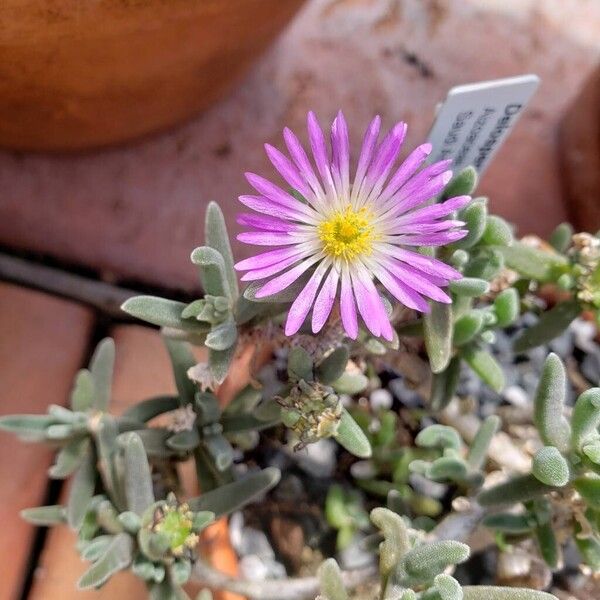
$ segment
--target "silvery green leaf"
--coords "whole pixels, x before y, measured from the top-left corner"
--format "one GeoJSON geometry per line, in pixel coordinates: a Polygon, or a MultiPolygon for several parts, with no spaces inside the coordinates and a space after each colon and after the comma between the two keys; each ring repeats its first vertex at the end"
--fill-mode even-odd
{"type": "Polygon", "coordinates": [[[106,338],[98,344],[95,350],[90,363],[90,370],[93,382],[94,389],[93,400],[93,407],[97,410],[103,412],[107,412],[110,401],[115,355],[115,346],[114,341],[110,338],[106,338]]]}
{"type": "Polygon", "coordinates": [[[425,344],[431,367],[432,373],[439,373],[447,367],[451,357],[453,332],[453,326],[452,305],[435,302],[431,302],[431,311],[424,316],[424,336],[425,344]]]}
{"type": "Polygon", "coordinates": [[[581,312],[581,308],[577,300],[567,300],[556,305],[551,309],[543,313],[538,320],[536,324],[525,330],[514,342],[514,348],[515,352],[519,353],[541,345],[550,342],[568,328],[571,323],[581,312]]]}
{"type": "Polygon", "coordinates": [[[470,554],[470,548],[465,544],[451,540],[444,540],[419,545],[411,549],[402,559],[402,563],[412,585],[419,584],[423,584],[433,580],[436,576],[442,573],[448,566],[462,563],[466,561],[470,554]]]}
{"type": "Polygon", "coordinates": [[[103,555],[114,538],[114,535],[102,535],[93,539],[84,546],[80,552],[80,555],[83,560],[93,562],[99,559],[103,555]]]}
{"type": "Polygon", "coordinates": [[[468,166],[461,171],[456,175],[452,179],[445,188],[442,193],[442,199],[453,198],[451,197],[466,195],[471,195],[475,189],[478,181],[478,177],[476,169],[472,166],[468,166]]]}
{"type": "Polygon", "coordinates": [[[381,573],[385,578],[392,571],[403,557],[410,549],[411,545],[407,527],[404,518],[388,509],[379,507],[372,510],[370,514],[371,520],[376,527],[381,530],[385,540],[380,544],[380,569],[381,573]]]}
{"type": "Polygon", "coordinates": [[[163,576],[163,578],[155,584],[150,587],[150,593],[149,600],[189,600],[188,596],[181,587],[171,582],[170,579],[163,576]]]}
{"type": "Polygon", "coordinates": [[[76,470],[86,454],[89,450],[90,442],[89,438],[85,437],[77,438],[70,442],[58,452],[55,463],[49,470],[49,477],[56,479],[63,479],[69,476],[76,470]]]}
{"type": "Polygon", "coordinates": [[[27,522],[37,526],[50,526],[64,523],[66,520],[66,511],[64,506],[58,505],[52,505],[50,506],[43,506],[25,509],[20,512],[20,516],[27,522]]]}
{"type": "Polygon", "coordinates": [[[559,254],[544,251],[521,242],[516,241],[510,246],[498,246],[497,249],[504,257],[506,266],[518,272],[521,276],[538,281],[545,282],[552,280],[556,272],[567,265],[567,259],[559,254]]]}
{"type": "Polygon", "coordinates": [[[454,324],[453,343],[456,346],[462,346],[472,341],[475,337],[483,328],[485,323],[484,318],[485,313],[482,310],[474,309],[463,314],[457,318],[454,324]]]}
{"type": "Polygon", "coordinates": [[[217,434],[213,435],[205,435],[203,438],[204,445],[211,456],[218,471],[223,472],[227,470],[233,463],[233,449],[231,445],[223,435],[217,434]]]}
{"type": "Polygon", "coordinates": [[[273,467],[269,467],[258,472],[252,473],[237,481],[225,485],[205,493],[201,496],[189,501],[189,505],[194,512],[209,511],[215,513],[216,518],[237,510],[246,504],[254,500],[274,487],[279,481],[281,476],[279,470],[273,467]]]}
{"type": "Polygon", "coordinates": [[[58,424],[53,424],[48,426],[45,432],[46,438],[47,440],[56,441],[65,441],[74,436],[77,432],[73,425],[60,423],[58,424]]]}
{"type": "Polygon", "coordinates": [[[139,515],[134,512],[130,511],[126,511],[118,514],[118,519],[125,529],[128,532],[135,535],[139,530],[141,526],[141,519],[139,515]]]}
{"type": "Polygon", "coordinates": [[[460,457],[444,456],[434,460],[429,466],[426,475],[430,480],[441,482],[447,481],[454,482],[462,482],[467,478],[468,472],[466,463],[460,457]]]}
{"type": "Polygon", "coordinates": [[[195,395],[195,411],[198,417],[198,421],[200,425],[204,425],[216,423],[220,420],[221,411],[218,399],[212,392],[202,392],[198,391],[195,395]]]}
{"type": "Polygon", "coordinates": [[[153,490],[153,486],[151,472],[146,453],[140,436],[134,432],[130,432],[121,437],[124,448],[124,464],[125,468],[124,477],[125,496],[127,501],[127,506],[129,510],[140,516],[145,512],[147,508],[153,504],[155,500],[153,490]]]}
{"type": "Polygon", "coordinates": [[[124,494],[118,472],[117,462],[118,446],[118,426],[114,417],[104,413],[100,418],[96,430],[96,434],[95,438],[97,451],[102,479],[106,490],[115,504],[120,508],[125,508],[125,503],[124,494]]]}
{"type": "Polygon", "coordinates": [[[170,300],[158,297],[150,296],[139,296],[128,299],[121,307],[123,311],[132,316],[152,324],[163,327],[191,332],[200,332],[207,331],[207,325],[199,322],[194,319],[187,320],[182,318],[182,312],[187,307],[185,303],[170,300]]]}
{"type": "Polygon", "coordinates": [[[452,244],[452,248],[467,249],[472,247],[479,242],[485,230],[486,226],[487,213],[486,200],[482,198],[477,198],[466,207],[459,212],[459,218],[466,223],[465,227],[469,233],[463,238],[452,244]]]}
{"type": "Polygon", "coordinates": [[[90,409],[93,405],[94,391],[94,382],[91,372],[87,369],[81,369],[76,376],[70,397],[70,405],[73,411],[84,412],[90,409]]]}
{"type": "Polygon", "coordinates": [[[222,383],[228,374],[231,363],[235,354],[236,345],[234,345],[224,350],[209,349],[209,359],[208,361],[212,375],[217,382],[218,383],[222,383]]]}
{"type": "Polygon", "coordinates": [[[478,586],[463,586],[463,600],[554,600],[558,600],[554,595],[544,592],[518,588],[508,587],[478,586]]]}
{"type": "Polygon", "coordinates": [[[508,505],[535,499],[555,489],[541,482],[532,474],[527,474],[514,477],[505,482],[484,490],[477,497],[477,501],[483,506],[508,505]]]}
{"type": "Polygon", "coordinates": [[[0,417],[0,430],[7,431],[16,435],[21,439],[25,441],[37,442],[46,440],[46,429],[56,423],[55,418],[47,415],[35,415],[17,414],[15,415],[9,415],[0,417]]]}
{"type": "Polygon", "coordinates": [[[520,310],[520,299],[517,290],[513,288],[508,288],[499,293],[494,300],[493,308],[497,319],[497,325],[502,328],[506,327],[514,323],[519,316],[520,310]]]}
{"type": "Polygon", "coordinates": [[[352,454],[360,458],[369,458],[372,454],[372,449],[369,441],[363,431],[345,408],[343,410],[337,430],[333,437],[341,445],[352,454]]]}
{"type": "Polygon", "coordinates": [[[498,393],[504,388],[505,382],[503,370],[494,357],[486,350],[475,344],[472,344],[461,348],[460,355],[476,374],[488,385],[498,393]]]}
{"type": "Polygon", "coordinates": [[[293,381],[302,380],[309,381],[313,381],[313,360],[306,350],[300,346],[295,346],[290,349],[288,356],[288,377],[293,381]]]}
{"type": "Polygon", "coordinates": [[[173,434],[166,442],[169,447],[179,452],[188,452],[194,450],[200,443],[200,437],[196,428],[182,431],[173,434]]]}
{"type": "Polygon", "coordinates": [[[191,575],[191,564],[189,560],[185,559],[181,559],[176,561],[171,565],[170,570],[171,579],[175,584],[180,586],[185,584],[189,579],[191,575]]]}
{"type": "Polygon", "coordinates": [[[344,587],[339,567],[337,563],[333,558],[329,558],[321,564],[318,570],[318,574],[321,592],[325,600],[348,600],[349,597],[344,587]]]}
{"type": "Polygon", "coordinates": [[[531,517],[523,514],[503,513],[490,514],[483,519],[483,525],[494,530],[511,535],[522,535],[531,532],[534,526],[534,524],[531,517]]]}
{"type": "Polygon", "coordinates": [[[359,372],[354,373],[348,372],[344,372],[341,377],[331,384],[333,388],[338,394],[346,394],[352,396],[363,392],[367,388],[369,381],[365,375],[359,372]]]}
{"type": "Polygon", "coordinates": [[[571,244],[572,238],[574,231],[572,226],[568,223],[562,223],[557,226],[550,236],[549,241],[553,248],[558,252],[562,254],[565,253],[571,244]]]}
{"type": "Polygon", "coordinates": [[[499,417],[495,415],[491,415],[484,420],[480,426],[470,446],[467,458],[467,462],[472,469],[479,470],[484,466],[489,446],[493,437],[500,428],[501,421],[499,417]]]}
{"type": "Polygon", "coordinates": [[[191,253],[191,262],[199,267],[202,286],[205,294],[215,296],[224,296],[233,300],[233,293],[230,287],[226,272],[225,261],[222,255],[215,249],[207,246],[197,248],[191,253]]]}
{"type": "Polygon", "coordinates": [[[479,297],[486,293],[489,289],[489,284],[486,280],[477,278],[465,277],[464,278],[450,282],[449,287],[450,291],[456,295],[472,297],[479,297]]]}
{"type": "Polygon", "coordinates": [[[198,532],[203,530],[215,520],[215,514],[210,511],[202,511],[194,514],[192,528],[194,532],[198,532]]]}
{"type": "Polygon", "coordinates": [[[571,420],[572,435],[571,437],[573,449],[577,451],[581,451],[582,447],[588,443],[599,439],[600,413],[600,388],[592,388],[582,393],[578,398],[573,409],[571,420]]]}
{"type": "Polygon", "coordinates": [[[232,400],[224,410],[224,414],[231,415],[235,415],[252,412],[260,402],[262,398],[262,390],[255,387],[249,384],[236,394],[232,400]]]}
{"type": "Polygon", "coordinates": [[[600,465],[600,438],[586,443],[582,447],[581,452],[593,463],[596,465],[600,465]]]}
{"type": "Polygon", "coordinates": [[[426,448],[438,448],[443,449],[450,448],[458,451],[462,446],[462,441],[459,434],[454,428],[447,426],[438,424],[434,424],[427,427],[420,432],[415,439],[416,446],[426,448]]]}
{"type": "Polygon", "coordinates": [[[207,589],[204,589],[199,592],[195,599],[196,600],[213,600],[213,596],[211,592],[207,589]]]}
{"type": "Polygon", "coordinates": [[[207,334],[205,342],[206,347],[217,351],[221,351],[229,349],[235,344],[237,337],[237,327],[234,321],[231,320],[212,327],[211,331],[207,334]]]}
{"type": "Polygon", "coordinates": [[[165,458],[177,455],[179,452],[171,448],[167,445],[167,441],[173,434],[173,432],[164,428],[151,428],[140,430],[136,432],[142,441],[146,454],[150,457],[165,458]]]}
{"type": "Polygon", "coordinates": [[[440,574],[434,579],[434,584],[440,596],[441,600],[463,600],[463,595],[462,588],[459,582],[450,575],[440,574]]]}
{"type": "Polygon", "coordinates": [[[71,484],[68,498],[66,511],[68,524],[73,529],[77,530],[81,526],[90,502],[93,496],[96,482],[96,463],[95,454],[90,446],[87,451],[81,463],[76,472],[71,484]]]}
{"type": "Polygon", "coordinates": [[[123,413],[123,417],[133,421],[143,423],[147,422],[160,415],[175,410],[180,407],[179,396],[164,395],[166,396],[158,396],[139,402],[128,409],[123,413]]]}
{"type": "Polygon", "coordinates": [[[347,346],[339,346],[324,359],[321,362],[316,369],[317,379],[322,383],[329,385],[338,380],[344,372],[348,362],[349,356],[349,351],[347,346]]]}
{"type": "Polygon", "coordinates": [[[122,533],[124,530],[124,526],[119,518],[119,514],[110,500],[104,499],[98,503],[96,510],[96,516],[98,524],[105,530],[110,533],[115,534],[122,533]]]}
{"type": "Polygon", "coordinates": [[[550,486],[561,487],[565,486],[569,480],[569,466],[566,460],[555,446],[545,446],[535,454],[532,465],[532,474],[540,481],[550,486]]]}
{"type": "Polygon", "coordinates": [[[513,233],[511,228],[505,220],[495,215],[491,215],[487,217],[486,227],[481,239],[482,243],[490,245],[505,246],[510,246],[513,241],[513,233]]]}
{"type": "Polygon", "coordinates": [[[583,558],[583,562],[590,567],[596,572],[600,570],[600,540],[597,535],[585,538],[575,535],[575,542],[580,553],[583,558]]]}
{"type": "Polygon", "coordinates": [[[561,452],[568,452],[571,444],[571,427],[564,415],[564,407],[566,395],[566,373],[563,363],[556,354],[550,353],[545,361],[534,400],[534,422],[544,444],[557,447],[561,452]]]}
{"type": "Polygon", "coordinates": [[[223,259],[225,273],[232,298],[235,300],[239,294],[237,275],[234,266],[233,254],[231,248],[229,236],[223,214],[219,206],[216,202],[210,202],[206,210],[205,225],[205,238],[206,244],[219,252],[223,259]]]}
{"type": "Polygon", "coordinates": [[[191,404],[194,400],[194,395],[196,391],[196,387],[194,383],[188,376],[188,370],[194,366],[197,362],[191,350],[190,345],[186,342],[163,338],[168,352],[181,405],[191,404]]]}
{"type": "Polygon", "coordinates": [[[455,355],[450,361],[447,368],[441,372],[433,375],[432,378],[431,395],[430,402],[432,410],[437,411],[443,410],[450,402],[455,393],[459,380],[460,374],[461,358],[455,355]]]}
{"type": "Polygon", "coordinates": [[[497,247],[482,247],[470,260],[467,264],[464,270],[464,275],[468,277],[481,278],[489,281],[498,276],[504,266],[505,262],[503,255],[497,249],[497,247]]]}
{"type": "Polygon", "coordinates": [[[272,402],[273,409],[276,409],[275,418],[267,420],[261,419],[257,414],[224,415],[221,420],[224,434],[235,434],[250,431],[260,431],[271,427],[281,422],[281,415],[280,417],[281,408],[277,402],[272,402]]]}
{"type": "Polygon", "coordinates": [[[77,586],[80,590],[100,587],[115,573],[126,568],[132,563],[133,541],[129,534],[122,533],[115,536],[103,555],[85,572],[79,580],[77,586]]]}

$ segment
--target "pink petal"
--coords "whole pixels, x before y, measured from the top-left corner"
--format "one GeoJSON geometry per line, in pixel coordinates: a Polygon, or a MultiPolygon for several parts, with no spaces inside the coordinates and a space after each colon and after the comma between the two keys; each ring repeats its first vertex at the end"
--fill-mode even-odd
{"type": "Polygon", "coordinates": [[[426,256],[414,251],[407,250],[386,244],[385,249],[381,251],[406,263],[413,265],[422,271],[431,275],[440,277],[449,280],[456,280],[462,278],[462,274],[458,271],[445,263],[435,258],[426,256]]]}
{"type": "Polygon", "coordinates": [[[419,295],[416,291],[408,287],[401,281],[397,279],[386,269],[381,264],[372,270],[374,274],[388,291],[398,300],[407,307],[422,312],[430,312],[430,307],[426,300],[419,295]]]}
{"type": "Polygon", "coordinates": [[[279,262],[259,269],[250,270],[244,274],[241,278],[242,281],[253,281],[269,277],[278,273],[299,261],[307,258],[307,255],[298,253],[279,262]]]}
{"type": "Polygon", "coordinates": [[[284,140],[292,159],[298,168],[301,174],[308,183],[317,197],[323,197],[324,193],[321,185],[311,165],[307,155],[295,134],[288,128],[284,128],[284,140]]]}
{"type": "Polygon", "coordinates": [[[317,333],[322,329],[328,318],[331,312],[336,295],[339,277],[337,269],[333,267],[326,278],[320,291],[316,299],[313,310],[312,319],[312,329],[313,333],[317,333]]]}
{"type": "MultiPolygon", "coordinates": [[[[302,222],[313,222],[306,215],[294,209],[287,208],[263,196],[243,195],[239,197],[239,201],[246,206],[258,212],[277,217],[283,217],[302,222]]],[[[299,206],[302,203],[298,202],[299,206]]]]}
{"type": "Polygon", "coordinates": [[[343,327],[347,335],[352,339],[356,339],[358,335],[358,325],[356,309],[350,276],[346,268],[341,277],[340,310],[343,327]]]}
{"type": "Polygon", "coordinates": [[[352,190],[352,200],[354,201],[357,196],[362,185],[364,177],[370,164],[380,131],[381,119],[377,115],[370,124],[365,133],[358,162],[354,183],[352,190]]]}
{"type": "Polygon", "coordinates": [[[253,231],[251,232],[244,232],[237,235],[237,240],[252,245],[266,246],[289,245],[298,243],[298,239],[286,233],[262,232],[253,231]]]}
{"type": "Polygon", "coordinates": [[[285,334],[289,336],[293,335],[300,329],[313,305],[313,302],[320,284],[326,271],[329,266],[329,262],[323,261],[318,266],[303,289],[294,301],[289,309],[285,327],[285,334]]]}
{"type": "Polygon", "coordinates": [[[458,196],[447,200],[444,202],[422,208],[413,212],[404,215],[399,219],[405,223],[418,223],[427,220],[431,220],[446,216],[456,211],[461,209],[471,201],[471,196],[458,196]]]}
{"type": "Polygon", "coordinates": [[[333,183],[331,173],[329,167],[329,159],[327,149],[323,132],[314,113],[310,111],[307,118],[308,133],[311,147],[315,163],[324,183],[333,188],[333,183]]]}
{"type": "Polygon", "coordinates": [[[299,172],[295,165],[282,153],[270,144],[265,144],[265,150],[271,162],[275,168],[289,185],[300,192],[307,199],[312,196],[312,191],[305,180],[299,172]]]}
{"type": "Polygon", "coordinates": [[[285,289],[295,281],[315,263],[323,257],[321,255],[317,255],[303,260],[303,262],[286,272],[274,278],[268,282],[257,291],[256,296],[258,298],[266,297],[277,293],[285,289]]]}
{"type": "Polygon", "coordinates": [[[260,268],[275,264],[287,258],[300,253],[301,251],[296,248],[281,248],[279,249],[273,250],[256,255],[243,260],[235,264],[235,269],[240,271],[260,268]]]}
{"type": "Polygon", "coordinates": [[[276,203],[288,209],[303,213],[308,216],[313,218],[317,215],[314,210],[301,202],[265,178],[255,174],[247,172],[245,174],[246,178],[252,187],[261,194],[276,203]]]}
{"type": "Polygon", "coordinates": [[[342,193],[347,194],[349,189],[349,140],[347,124],[341,109],[332,124],[331,137],[333,164],[341,180],[342,193]]]}
{"type": "Polygon", "coordinates": [[[254,227],[263,230],[281,232],[290,232],[298,230],[298,225],[288,221],[284,221],[275,217],[245,213],[240,213],[237,217],[237,223],[244,226],[254,227]]]}

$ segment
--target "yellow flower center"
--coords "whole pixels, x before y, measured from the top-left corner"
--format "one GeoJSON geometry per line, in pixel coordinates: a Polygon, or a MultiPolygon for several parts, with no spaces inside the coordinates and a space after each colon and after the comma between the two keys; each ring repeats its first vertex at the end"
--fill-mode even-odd
{"type": "Polygon", "coordinates": [[[330,218],[320,224],[318,228],[319,237],[323,244],[323,250],[330,256],[347,260],[352,259],[359,255],[369,255],[372,249],[372,243],[375,238],[373,225],[371,223],[371,214],[365,207],[357,211],[350,207],[344,210],[335,212],[330,218]]]}

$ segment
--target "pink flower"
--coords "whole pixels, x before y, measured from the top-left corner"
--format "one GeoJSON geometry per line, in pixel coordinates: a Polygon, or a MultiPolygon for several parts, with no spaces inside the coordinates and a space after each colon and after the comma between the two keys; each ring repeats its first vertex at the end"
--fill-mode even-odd
{"type": "Polygon", "coordinates": [[[240,214],[237,221],[251,229],[237,237],[243,243],[276,248],[237,263],[236,268],[245,272],[243,281],[266,280],[256,295],[264,298],[282,291],[304,275],[309,278],[289,309],[285,329],[287,335],[296,334],[312,310],[311,326],[314,333],[320,331],[329,317],[335,300],[339,298],[341,319],[347,335],[354,340],[358,334],[358,314],[372,335],[392,339],[393,330],[375,283],[379,282],[390,294],[407,307],[424,312],[429,310],[428,299],[448,303],[452,300],[441,288],[462,275],[446,264],[416,251],[419,246],[443,246],[466,236],[462,222],[448,217],[470,202],[470,196],[459,196],[431,206],[425,203],[442,191],[452,177],[448,161],[437,162],[419,170],[431,151],[431,144],[420,145],[394,170],[407,127],[400,121],[378,144],[380,117],[375,117],[367,129],[359,156],[354,179],[350,180],[350,149],[347,126],[343,114],[339,112],[331,127],[331,157],[322,131],[312,111],[308,115],[308,131],[316,172],[294,132],[286,128],[283,134],[289,157],[270,145],[265,145],[267,154],[275,168],[294,192],[288,192],[259,175],[246,173],[247,180],[258,194],[241,196],[239,201],[255,212],[240,214]]]}

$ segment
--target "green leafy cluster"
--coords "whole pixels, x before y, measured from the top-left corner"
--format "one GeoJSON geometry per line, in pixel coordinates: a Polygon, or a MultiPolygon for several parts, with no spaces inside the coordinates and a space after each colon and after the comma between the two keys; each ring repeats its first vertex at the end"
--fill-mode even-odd
{"type": "Polygon", "coordinates": [[[478,497],[479,503],[486,507],[498,507],[520,503],[524,509],[519,512],[499,512],[487,517],[486,524],[510,538],[533,535],[537,540],[541,554],[551,568],[559,568],[561,550],[554,526],[554,514],[559,510],[570,509],[569,532],[560,532],[562,538],[570,538],[572,534],[585,562],[595,570],[600,569],[600,434],[598,430],[600,423],[600,388],[589,389],[579,396],[568,419],[565,411],[566,374],[564,365],[556,355],[550,354],[546,359],[534,402],[534,421],[543,445],[535,454],[530,473],[516,477],[481,492],[478,497]]]}
{"type": "MultiPolygon", "coordinates": [[[[383,539],[379,546],[379,571],[381,582],[379,599],[384,600],[483,600],[556,600],[555,596],[547,593],[517,588],[508,588],[484,586],[463,586],[445,571],[457,565],[463,563],[469,558],[470,550],[466,544],[450,540],[430,540],[424,539],[408,527],[403,517],[386,508],[376,508],[371,513],[371,521],[381,532],[383,539]]],[[[341,572],[335,560],[327,559],[318,570],[321,584],[321,600],[349,600],[349,595],[345,588],[341,572]]]]}

